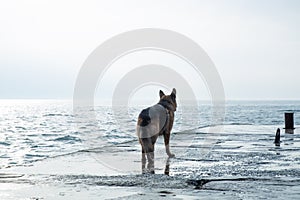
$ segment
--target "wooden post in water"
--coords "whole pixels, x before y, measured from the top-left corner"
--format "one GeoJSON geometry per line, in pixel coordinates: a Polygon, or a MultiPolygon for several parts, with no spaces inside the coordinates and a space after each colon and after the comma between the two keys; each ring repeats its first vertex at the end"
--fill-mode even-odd
{"type": "Polygon", "coordinates": [[[285,133],[294,133],[294,113],[292,112],[286,112],[285,115],[285,133]]]}
{"type": "Polygon", "coordinates": [[[280,146],[280,129],[278,128],[276,132],[275,139],[274,143],[275,143],[276,146],[280,146]]]}

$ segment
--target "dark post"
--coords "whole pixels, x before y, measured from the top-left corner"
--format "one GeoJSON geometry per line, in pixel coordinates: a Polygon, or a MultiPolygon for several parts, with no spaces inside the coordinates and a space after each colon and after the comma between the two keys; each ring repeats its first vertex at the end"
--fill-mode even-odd
{"type": "Polygon", "coordinates": [[[293,133],[294,128],[295,130],[294,125],[294,113],[290,112],[286,113],[285,114],[285,125],[286,133],[293,133]]]}
{"type": "Polygon", "coordinates": [[[278,128],[276,132],[275,139],[274,143],[275,143],[276,146],[280,146],[280,129],[278,128]]]}

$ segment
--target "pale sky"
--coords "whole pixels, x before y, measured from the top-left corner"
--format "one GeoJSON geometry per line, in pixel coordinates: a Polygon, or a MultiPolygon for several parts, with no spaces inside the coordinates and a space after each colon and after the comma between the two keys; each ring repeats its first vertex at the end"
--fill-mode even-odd
{"type": "MultiPolygon", "coordinates": [[[[225,91],[226,99],[247,99],[251,100],[286,99],[300,99],[300,1],[294,0],[226,0],[163,1],[159,0],[145,1],[140,0],[76,1],[51,0],[47,1],[37,0],[17,1],[0,1],[0,98],[55,98],[72,98],[76,77],[83,63],[91,52],[103,42],[112,37],[123,32],[141,28],[160,28],[172,30],[187,36],[199,44],[207,53],[213,61],[222,79],[225,91]]],[[[140,60],[138,64],[143,64],[140,60]]]]}

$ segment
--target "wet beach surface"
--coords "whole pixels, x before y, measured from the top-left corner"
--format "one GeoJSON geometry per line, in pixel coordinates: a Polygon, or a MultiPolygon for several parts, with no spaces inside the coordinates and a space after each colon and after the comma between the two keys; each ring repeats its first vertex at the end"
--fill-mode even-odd
{"type": "Polygon", "coordinates": [[[96,199],[102,198],[143,199],[166,197],[166,198],[193,199],[203,198],[210,199],[297,199],[300,195],[300,136],[297,128],[294,134],[285,134],[282,128],[281,133],[281,146],[275,146],[274,141],[276,126],[226,125],[220,133],[215,133],[208,127],[187,132],[173,133],[171,141],[171,149],[176,154],[176,158],[168,159],[164,150],[163,139],[159,137],[155,153],[155,174],[141,174],[141,160],[140,147],[137,141],[133,140],[115,145],[111,145],[95,148],[85,149],[47,158],[36,162],[29,166],[19,166],[1,169],[0,180],[0,199],[79,199],[83,198],[96,199]],[[166,167],[170,174],[166,176],[166,167]]]}

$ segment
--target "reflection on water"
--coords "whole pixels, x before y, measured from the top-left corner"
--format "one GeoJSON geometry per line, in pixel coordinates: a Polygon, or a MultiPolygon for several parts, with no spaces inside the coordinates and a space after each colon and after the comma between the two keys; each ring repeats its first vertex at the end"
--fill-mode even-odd
{"type": "MultiPolygon", "coordinates": [[[[147,174],[147,173],[151,174],[155,174],[155,162],[154,160],[152,164],[152,162],[148,162],[147,168],[146,166],[146,162],[147,164],[146,160],[143,160],[143,158],[141,163],[142,165],[142,174],[147,174]]],[[[166,161],[164,170],[164,174],[168,176],[170,175],[170,159],[173,159],[171,158],[167,158],[166,161]]]]}
{"type": "Polygon", "coordinates": [[[170,174],[170,159],[172,158],[168,158],[166,162],[164,173],[165,175],[169,176],[170,174]]]}

